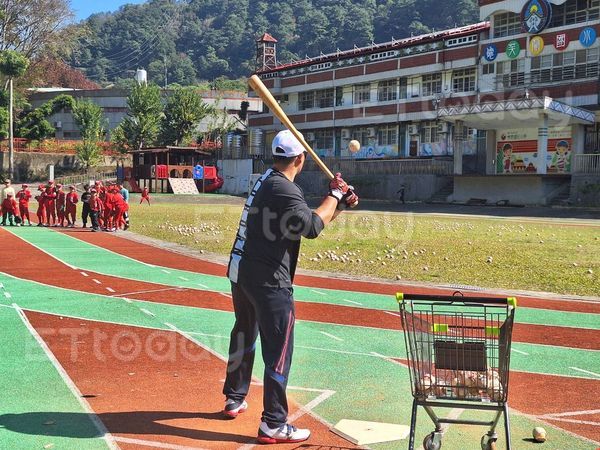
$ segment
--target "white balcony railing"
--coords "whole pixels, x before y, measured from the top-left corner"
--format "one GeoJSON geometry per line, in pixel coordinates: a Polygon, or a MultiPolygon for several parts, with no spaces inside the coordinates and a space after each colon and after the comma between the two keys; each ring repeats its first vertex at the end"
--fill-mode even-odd
{"type": "Polygon", "coordinates": [[[596,174],[600,175],[600,154],[579,154],[574,156],[572,173],[583,174],[596,174]]]}

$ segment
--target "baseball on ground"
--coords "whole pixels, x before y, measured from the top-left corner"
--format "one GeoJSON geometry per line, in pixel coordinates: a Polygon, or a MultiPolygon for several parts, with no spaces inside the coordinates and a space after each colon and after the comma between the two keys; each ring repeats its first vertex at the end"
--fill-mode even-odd
{"type": "Polygon", "coordinates": [[[546,440],[546,431],[544,428],[540,427],[535,427],[532,433],[533,437],[536,442],[545,442],[546,440]]]}
{"type": "Polygon", "coordinates": [[[355,153],[359,151],[361,146],[360,142],[356,140],[351,140],[348,145],[349,150],[351,153],[355,153]]]}

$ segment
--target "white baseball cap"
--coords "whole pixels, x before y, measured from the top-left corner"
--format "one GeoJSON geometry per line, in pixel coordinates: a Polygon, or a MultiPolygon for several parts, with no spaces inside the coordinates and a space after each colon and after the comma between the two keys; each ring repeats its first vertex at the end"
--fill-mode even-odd
{"type": "Polygon", "coordinates": [[[306,151],[305,149],[298,139],[288,130],[282,130],[275,137],[272,144],[272,154],[276,156],[290,157],[294,157],[299,155],[306,151]]]}

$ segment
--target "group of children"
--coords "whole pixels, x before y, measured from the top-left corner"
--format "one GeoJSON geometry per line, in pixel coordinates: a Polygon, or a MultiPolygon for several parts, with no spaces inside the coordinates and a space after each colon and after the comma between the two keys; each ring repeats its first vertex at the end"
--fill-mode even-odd
{"type": "MultiPolygon", "coordinates": [[[[83,228],[87,228],[88,218],[91,223],[92,231],[116,231],[120,228],[125,230],[129,228],[129,191],[119,184],[107,182],[105,186],[101,181],[96,181],[93,187],[86,185],[80,199],[73,185],[68,187],[68,192],[64,191],[62,185],[51,180],[45,185],[39,185],[35,199],[38,203],[37,213],[38,226],[61,226],[74,227],[76,222],[77,204],[81,200],[83,206],[82,213],[83,228]]],[[[1,206],[2,217],[0,221],[0,225],[7,225],[18,226],[27,224],[32,226],[29,210],[29,201],[33,196],[27,184],[23,184],[21,189],[16,194],[8,179],[2,194],[3,200],[1,206]]],[[[146,191],[146,197],[149,204],[149,197],[146,191]]]]}

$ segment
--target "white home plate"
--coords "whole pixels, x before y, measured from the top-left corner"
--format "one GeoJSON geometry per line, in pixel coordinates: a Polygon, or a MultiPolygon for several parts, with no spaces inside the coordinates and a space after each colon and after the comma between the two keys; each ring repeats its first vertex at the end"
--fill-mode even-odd
{"type": "Polygon", "coordinates": [[[357,445],[364,445],[405,439],[409,435],[410,427],[402,425],[352,420],[344,419],[336,424],[332,431],[351,442],[357,445]]]}

